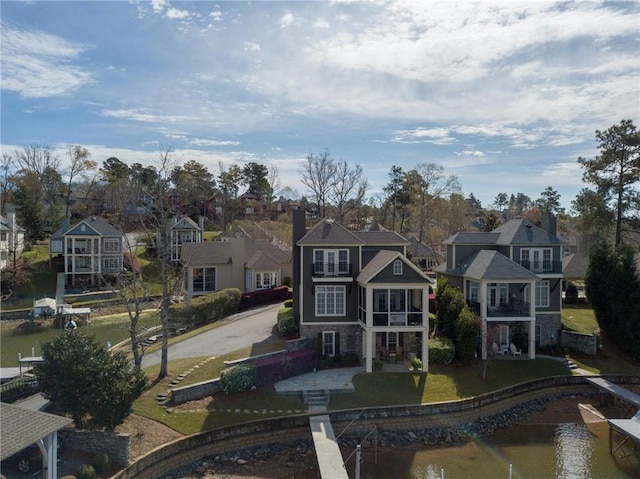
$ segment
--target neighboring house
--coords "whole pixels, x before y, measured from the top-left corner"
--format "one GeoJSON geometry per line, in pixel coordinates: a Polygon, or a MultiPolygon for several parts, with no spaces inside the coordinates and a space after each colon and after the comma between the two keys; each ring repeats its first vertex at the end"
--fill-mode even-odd
{"type": "Polygon", "coordinates": [[[190,243],[182,245],[181,262],[185,269],[184,292],[190,296],[196,296],[228,288],[237,288],[244,292],[270,288],[283,284],[284,278],[291,278],[292,274],[291,254],[284,252],[266,240],[257,240],[245,237],[227,237],[222,241],[216,241],[197,243],[190,243]]]}
{"type": "Polygon", "coordinates": [[[0,270],[4,269],[20,258],[24,249],[25,237],[25,230],[17,224],[15,213],[11,212],[6,217],[0,216],[0,270]]]}
{"type": "Polygon", "coordinates": [[[428,370],[428,300],[430,281],[426,275],[406,257],[407,240],[389,230],[351,232],[331,219],[323,219],[307,232],[305,226],[305,210],[293,211],[294,276],[294,313],[299,320],[300,336],[316,342],[321,355],[332,356],[345,353],[355,353],[365,360],[366,372],[372,372],[374,357],[403,359],[418,356],[422,358],[424,371],[428,370]]]}
{"type": "Polygon", "coordinates": [[[63,227],[52,235],[50,239],[50,253],[64,255],[65,285],[70,286],[89,284],[99,284],[101,275],[118,274],[123,271],[123,234],[104,219],[94,216],[89,217],[67,230],[65,222],[63,222],[63,227]]]}
{"type": "Polygon", "coordinates": [[[418,239],[418,237],[413,233],[409,233],[404,236],[410,244],[407,248],[407,255],[411,258],[412,262],[420,267],[424,271],[432,271],[439,264],[438,257],[434,249],[418,239]]]}
{"type": "Polygon", "coordinates": [[[189,243],[201,243],[203,240],[203,219],[201,216],[200,219],[199,224],[187,216],[185,216],[179,219],[174,217],[169,229],[170,253],[171,261],[176,262],[180,260],[182,245],[189,243]]]}
{"type": "Polygon", "coordinates": [[[447,254],[446,261],[436,269],[438,276],[446,278],[450,284],[461,290],[467,303],[481,322],[482,328],[481,347],[483,360],[495,348],[504,353],[512,343],[527,350],[529,358],[535,358],[536,345],[557,344],[561,327],[563,242],[555,235],[555,223],[551,222],[548,230],[538,227],[523,219],[515,219],[507,222],[490,232],[459,232],[445,240],[447,254]]]}
{"type": "Polygon", "coordinates": [[[266,203],[258,196],[247,192],[238,197],[240,205],[240,214],[246,217],[261,217],[265,215],[266,211],[266,203]]]}

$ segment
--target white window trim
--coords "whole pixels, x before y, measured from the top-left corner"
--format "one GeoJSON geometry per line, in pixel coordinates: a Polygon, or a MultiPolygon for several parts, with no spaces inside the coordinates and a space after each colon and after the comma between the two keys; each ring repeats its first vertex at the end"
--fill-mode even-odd
{"type": "MultiPolygon", "coordinates": [[[[340,249],[331,248],[327,249],[313,249],[313,256],[314,266],[318,261],[318,255],[320,252],[322,257],[321,261],[322,268],[322,274],[327,275],[345,274],[349,272],[349,250],[344,248],[340,249]],[[346,253],[346,259],[345,264],[346,270],[340,270],[340,253],[346,253]],[[334,260],[332,263],[334,266],[334,271],[328,271],[329,267],[328,266],[329,262],[328,259],[329,253],[334,253],[334,260]]],[[[320,271],[316,270],[317,274],[320,271]]]]}
{"type": "MultiPolygon", "coordinates": [[[[346,316],[346,286],[316,286],[315,295],[315,314],[317,317],[332,316],[346,316]],[[341,294],[343,299],[342,304],[342,310],[338,311],[335,307],[335,312],[329,313],[319,313],[318,310],[318,300],[320,296],[320,290],[324,290],[325,300],[325,311],[327,310],[326,305],[326,297],[327,291],[331,290],[334,295],[341,294]]],[[[335,301],[334,305],[338,303],[335,301]]]]}
{"type": "Polygon", "coordinates": [[[393,274],[396,275],[402,275],[403,273],[403,263],[400,259],[396,259],[393,264],[393,274]]]}
{"type": "Polygon", "coordinates": [[[335,349],[336,351],[335,342],[335,331],[322,331],[322,350],[323,354],[331,357],[335,356],[335,349]],[[330,337],[331,339],[330,343],[332,351],[327,354],[326,347],[328,343],[327,339],[330,337]]]}
{"type": "Polygon", "coordinates": [[[548,308],[550,305],[550,285],[548,280],[543,280],[536,283],[536,307],[544,308],[548,308]],[[546,302],[542,303],[543,295],[539,293],[541,288],[546,290],[545,296],[546,302]]]}

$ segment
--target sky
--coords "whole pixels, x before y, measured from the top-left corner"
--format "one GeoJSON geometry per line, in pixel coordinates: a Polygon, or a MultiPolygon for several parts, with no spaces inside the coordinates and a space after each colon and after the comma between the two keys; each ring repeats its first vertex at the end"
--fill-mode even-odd
{"type": "Polygon", "coordinates": [[[525,194],[536,200],[548,185],[558,192],[566,209],[584,186],[578,158],[598,155],[595,133],[628,118],[640,127],[640,2],[461,1],[250,1],[1,1],[0,6],[1,30],[1,88],[0,145],[3,154],[13,154],[32,144],[47,145],[60,156],[64,168],[68,145],[83,145],[99,165],[112,155],[129,164],[157,165],[160,148],[171,148],[177,162],[196,160],[217,176],[221,165],[260,163],[277,169],[281,184],[304,196],[310,193],[300,180],[307,156],[328,152],[333,159],[362,165],[369,184],[368,197],[380,196],[394,164],[406,171],[426,162],[443,166],[445,175],[457,175],[465,196],[472,194],[488,207],[499,192],[525,194]]]}

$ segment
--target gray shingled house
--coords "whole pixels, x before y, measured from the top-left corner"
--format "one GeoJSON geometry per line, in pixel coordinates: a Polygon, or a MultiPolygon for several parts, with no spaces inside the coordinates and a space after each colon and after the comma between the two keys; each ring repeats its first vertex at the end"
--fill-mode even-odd
{"type": "Polygon", "coordinates": [[[430,279],[406,257],[407,240],[394,232],[386,230],[352,232],[331,219],[323,219],[310,230],[306,231],[304,211],[293,211],[294,275],[294,313],[299,320],[301,336],[316,343],[320,354],[326,356],[356,352],[365,363],[367,372],[372,372],[374,357],[389,361],[401,361],[417,356],[423,358],[423,371],[428,369],[428,341],[424,340],[428,334],[428,300],[430,279]]]}
{"type": "Polygon", "coordinates": [[[438,276],[446,278],[450,284],[462,290],[466,301],[482,324],[481,350],[483,359],[493,353],[513,353],[512,342],[517,350],[525,349],[531,359],[535,358],[536,345],[557,344],[561,327],[562,289],[563,272],[562,268],[563,242],[555,235],[555,222],[550,222],[549,231],[521,219],[515,219],[506,222],[491,232],[459,232],[445,240],[447,260],[436,269],[438,276]]]}

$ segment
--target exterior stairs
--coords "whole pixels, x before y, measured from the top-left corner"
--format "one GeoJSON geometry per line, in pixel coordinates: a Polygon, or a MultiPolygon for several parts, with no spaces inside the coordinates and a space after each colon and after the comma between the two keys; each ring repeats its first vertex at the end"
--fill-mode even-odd
{"type": "Polygon", "coordinates": [[[320,412],[326,411],[326,407],[327,407],[330,401],[330,394],[329,390],[324,390],[317,389],[313,390],[307,390],[303,391],[303,401],[309,410],[309,411],[320,412]]]}

